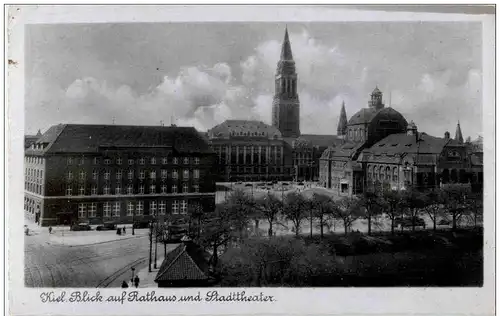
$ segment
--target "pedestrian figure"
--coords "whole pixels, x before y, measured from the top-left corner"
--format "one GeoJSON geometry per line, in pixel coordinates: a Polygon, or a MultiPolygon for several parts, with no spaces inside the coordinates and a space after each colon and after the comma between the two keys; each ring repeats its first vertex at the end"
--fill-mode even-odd
{"type": "Polygon", "coordinates": [[[126,232],[125,225],[122,230],[124,235],[126,234],[126,232]]]}
{"type": "Polygon", "coordinates": [[[117,235],[121,235],[121,230],[119,227],[117,230],[117,235]]]}
{"type": "Polygon", "coordinates": [[[49,234],[53,233],[52,232],[52,228],[50,225],[48,229],[49,230],[49,234]]]}
{"type": "Polygon", "coordinates": [[[122,284],[122,286],[120,287],[124,288],[128,288],[128,285],[126,281],[123,281],[122,284]]]}
{"type": "Polygon", "coordinates": [[[138,288],[140,280],[138,276],[136,275],[134,279],[134,284],[136,288],[138,288]]]}

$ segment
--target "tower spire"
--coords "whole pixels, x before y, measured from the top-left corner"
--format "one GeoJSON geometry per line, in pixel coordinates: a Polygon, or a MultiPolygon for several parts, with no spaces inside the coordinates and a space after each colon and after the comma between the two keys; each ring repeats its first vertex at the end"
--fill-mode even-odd
{"type": "Polygon", "coordinates": [[[287,26],[286,25],[284,39],[282,45],[281,54],[280,58],[282,61],[289,60],[293,60],[293,56],[291,48],[291,46],[289,38],[287,26]]]}
{"type": "Polygon", "coordinates": [[[347,124],[347,118],[345,108],[345,102],[343,101],[338,125],[337,128],[337,134],[338,136],[342,136],[346,134],[347,124]]]}
{"type": "Polygon", "coordinates": [[[460,122],[458,121],[456,129],[455,140],[459,142],[461,144],[463,144],[464,140],[462,134],[461,128],[460,126],[460,122]]]}

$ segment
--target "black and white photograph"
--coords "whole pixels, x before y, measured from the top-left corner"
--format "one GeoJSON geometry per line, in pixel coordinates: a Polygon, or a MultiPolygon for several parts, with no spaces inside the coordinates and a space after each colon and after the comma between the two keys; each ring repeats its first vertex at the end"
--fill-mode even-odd
{"type": "Polygon", "coordinates": [[[485,116],[494,121],[491,105],[485,114],[485,46],[485,26],[481,20],[322,20],[282,19],[265,21],[122,21],[25,23],[22,59],[8,63],[22,68],[23,84],[17,87],[25,103],[18,105],[23,133],[16,135],[23,160],[16,162],[23,199],[17,212],[15,239],[23,240],[23,282],[25,289],[51,289],[76,288],[134,290],[202,289],[208,291],[226,288],[326,288],[481,288],[490,275],[485,272],[485,252],[492,253],[491,245],[485,248],[486,228],[491,239],[494,212],[491,176],[493,156],[486,143],[493,144],[492,123],[485,127],[485,116]],[[484,192],[489,184],[489,203],[484,192]]]}

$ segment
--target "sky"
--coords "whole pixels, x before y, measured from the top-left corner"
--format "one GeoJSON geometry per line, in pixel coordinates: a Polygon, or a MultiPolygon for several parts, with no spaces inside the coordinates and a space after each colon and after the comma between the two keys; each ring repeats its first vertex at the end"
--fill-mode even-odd
{"type": "MultiPolygon", "coordinates": [[[[204,132],[227,119],[256,119],[270,124],[275,74],[285,27],[283,23],[225,23],[152,23],[28,25],[25,35],[25,114],[26,134],[35,134],[40,128],[42,132],[54,124],[73,123],[135,125],[167,125],[192,126],[204,132]]],[[[335,135],[342,102],[345,103],[348,118],[367,105],[371,93],[376,86],[384,93],[385,103],[402,113],[409,122],[413,120],[421,132],[442,137],[447,130],[453,137],[459,120],[463,134],[475,138],[482,133],[482,34],[480,22],[316,22],[287,24],[298,75],[298,89],[301,106],[301,133],[335,135]]]]}

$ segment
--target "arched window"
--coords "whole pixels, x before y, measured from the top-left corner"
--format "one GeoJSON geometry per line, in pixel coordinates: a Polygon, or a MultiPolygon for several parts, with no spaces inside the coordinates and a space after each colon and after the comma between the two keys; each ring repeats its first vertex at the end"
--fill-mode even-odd
{"type": "Polygon", "coordinates": [[[373,178],[374,180],[378,180],[379,179],[378,174],[378,169],[375,165],[373,168],[373,178]]]}
{"type": "Polygon", "coordinates": [[[398,169],[399,168],[395,167],[393,169],[393,180],[394,182],[398,182],[398,169]]]}
{"type": "Polygon", "coordinates": [[[353,137],[353,131],[351,130],[349,130],[349,139],[351,139],[352,141],[353,137]]]}
{"type": "Polygon", "coordinates": [[[385,179],[384,175],[384,171],[383,167],[380,167],[379,170],[379,179],[382,183],[385,179]]]}
{"type": "Polygon", "coordinates": [[[372,171],[373,173],[372,169],[373,169],[371,165],[370,167],[369,165],[367,175],[368,179],[372,179],[372,171]]]}
{"type": "Polygon", "coordinates": [[[386,167],[386,173],[385,171],[386,177],[386,179],[388,182],[391,181],[391,171],[390,167],[386,167]]]}

